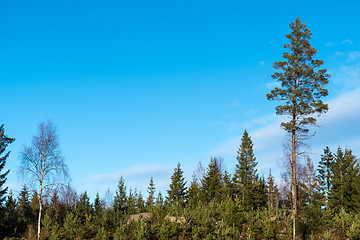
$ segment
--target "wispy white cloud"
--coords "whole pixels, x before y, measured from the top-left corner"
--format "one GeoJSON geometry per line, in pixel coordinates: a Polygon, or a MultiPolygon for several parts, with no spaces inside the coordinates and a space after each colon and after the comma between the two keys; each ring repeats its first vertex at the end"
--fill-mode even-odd
{"type": "Polygon", "coordinates": [[[348,55],[348,60],[349,62],[352,61],[359,59],[360,59],[360,51],[352,51],[354,52],[349,52],[348,55]]]}
{"type": "Polygon", "coordinates": [[[274,122],[275,119],[279,119],[278,118],[275,114],[269,114],[256,118],[252,119],[249,121],[243,124],[244,126],[248,128],[256,126],[257,127],[263,126],[268,124],[274,122]]]}
{"type": "Polygon", "coordinates": [[[345,52],[340,51],[336,51],[335,54],[335,56],[346,56],[345,52]]]}
{"type": "Polygon", "coordinates": [[[142,192],[142,194],[146,194],[146,190],[148,186],[150,178],[154,177],[155,186],[157,190],[159,190],[164,193],[169,184],[171,175],[175,166],[172,166],[164,164],[156,164],[152,165],[136,165],[126,168],[114,171],[110,173],[99,174],[95,174],[80,182],[75,182],[73,183],[76,189],[78,189],[80,192],[85,190],[93,194],[99,191],[102,195],[108,188],[115,193],[116,187],[121,176],[125,179],[125,185],[129,188],[135,189],[136,188],[142,192]]]}
{"type": "Polygon", "coordinates": [[[342,41],[341,44],[352,44],[353,43],[352,40],[348,39],[346,39],[342,41]]]}
{"type": "Polygon", "coordinates": [[[325,47],[330,47],[335,45],[335,43],[331,42],[329,42],[325,44],[325,47]]]}
{"type": "Polygon", "coordinates": [[[96,174],[92,176],[89,180],[90,181],[96,182],[101,181],[108,181],[119,180],[121,176],[128,178],[137,177],[145,175],[151,175],[151,174],[155,175],[160,174],[165,172],[166,173],[171,169],[169,165],[162,165],[158,164],[160,165],[138,165],[134,166],[107,174],[96,174]]]}
{"type": "Polygon", "coordinates": [[[239,102],[237,100],[231,103],[232,108],[233,107],[237,107],[236,108],[240,106],[239,102]]]}
{"type": "Polygon", "coordinates": [[[260,60],[259,65],[264,66],[265,65],[265,61],[261,61],[260,60]]]}
{"type": "Polygon", "coordinates": [[[333,75],[331,79],[331,81],[333,81],[338,85],[342,87],[342,89],[353,89],[360,86],[360,63],[356,63],[352,65],[348,65],[340,67],[333,71],[333,75]]]}

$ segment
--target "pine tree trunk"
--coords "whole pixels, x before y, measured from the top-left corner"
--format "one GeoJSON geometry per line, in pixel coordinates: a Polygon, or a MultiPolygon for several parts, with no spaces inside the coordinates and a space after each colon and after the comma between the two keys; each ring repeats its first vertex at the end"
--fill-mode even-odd
{"type": "Polygon", "coordinates": [[[293,240],[297,239],[296,238],[296,227],[297,207],[297,197],[296,178],[296,133],[295,120],[296,122],[295,116],[293,116],[293,120],[292,139],[292,149],[291,160],[291,164],[292,174],[291,172],[292,178],[292,208],[293,228],[293,240]]]}

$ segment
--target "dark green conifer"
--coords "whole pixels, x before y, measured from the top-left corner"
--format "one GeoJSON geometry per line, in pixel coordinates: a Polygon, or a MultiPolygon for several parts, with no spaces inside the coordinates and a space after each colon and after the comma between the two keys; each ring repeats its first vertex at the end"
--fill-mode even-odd
{"type": "Polygon", "coordinates": [[[268,176],[266,184],[267,184],[267,195],[268,197],[267,202],[268,208],[273,209],[277,207],[277,203],[280,195],[279,190],[275,181],[275,179],[271,172],[271,168],[269,171],[269,176],[268,176]]]}
{"type": "Polygon", "coordinates": [[[209,201],[213,200],[216,202],[220,202],[222,197],[222,192],[223,188],[222,183],[222,178],[221,165],[220,161],[216,158],[211,158],[210,162],[201,181],[201,189],[203,200],[206,202],[211,202],[209,201]]]}
{"type": "Polygon", "coordinates": [[[145,206],[145,202],[143,198],[143,196],[140,190],[138,193],[137,187],[136,189],[135,187],[134,194],[136,201],[136,208],[138,213],[143,211],[143,210],[145,206]]]}
{"type": "Polygon", "coordinates": [[[39,203],[38,196],[37,192],[34,191],[31,199],[31,208],[33,217],[32,222],[33,223],[35,224],[37,220],[37,217],[39,213],[39,207],[40,209],[39,203]]]}
{"type": "MultiPolygon", "coordinates": [[[[6,177],[10,171],[11,170],[8,170],[4,172],[2,172],[5,166],[6,160],[11,152],[5,152],[7,146],[13,142],[16,139],[7,137],[4,132],[4,126],[0,124],[0,216],[4,216],[4,202],[5,200],[8,187],[5,187],[4,185],[7,179],[6,177]]],[[[2,217],[0,217],[0,239],[1,237],[1,232],[5,232],[5,224],[2,217]]]]}
{"type": "Polygon", "coordinates": [[[233,183],[231,174],[225,170],[223,176],[223,183],[224,187],[223,194],[225,198],[227,198],[234,199],[235,189],[234,183],[233,183]]]}
{"type": "Polygon", "coordinates": [[[161,207],[163,206],[164,202],[163,196],[162,196],[161,192],[159,192],[157,197],[156,200],[156,206],[161,207]]]}
{"type": "Polygon", "coordinates": [[[120,212],[122,215],[126,210],[126,201],[127,203],[126,188],[125,183],[123,178],[121,175],[121,178],[120,178],[114,199],[113,205],[114,209],[116,212],[120,212]]]}
{"type": "Polygon", "coordinates": [[[183,206],[186,201],[187,197],[187,192],[186,181],[184,180],[183,173],[180,163],[178,163],[171,178],[170,188],[167,192],[168,196],[166,197],[166,201],[170,204],[174,203],[183,206]]]}
{"type": "Polygon", "coordinates": [[[331,175],[330,182],[331,186],[329,194],[329,206],[334,212],[338,213],[342,207],[347,212],[358,212],[360,208],[360,178],[359,174],[360,168],[357,160],[350,149],[346,149],[344,151],[339,147],[334,157],[334,163],[331,168],[331,175]]]}
{"type": "Polygon", "coordinates": [[[316,171],[312,162],[310,158],[308,157],[302,169],[302,176],[299,186],[299,215],[302,215],[304,220],[302,223],[303,229],[303,234],[309,234],[313,231],[318,230],[321,224],[322,212],[321,206],[323,205],[323,199],[319,191],[319,180],[316,175],[316,171]]]}
{"type": "Polygon", "coordinates": [[[236,196],[241,199],[242,204],[246,210],[250,210],[256,206],[254,200],[254,196],[256,185],[260,184],[259,179],[257,172],[256,165],[257,167],[257,162],[253,152],[253,144],[251,138],[248,134],[246,130],[245,130],[241,140],[241,143],[238,152],[237,160],[236,169],[234,176],[234,182],[235,186],[236,196]]]}
{"type": "Polygon", "coordinates": [[[5,152],[7,146],[13,142],[16,139],[7,137],[4,132],[4,125],[1,125],[0,128],[0,214],[2,214],[1,211],[2,211],[3,203],[5,199],[6,191],[7,193],[8,187],[3,186],[5,182],[7,179],[6,177],[10,170],[6,170],[8,171],[2,173],[3,168],[4,169],[6,161],[10,153],[11,152],[5,152]]]}
{"type": "Polygon", "coordinates": [[[319,190],[320,194],[322,194],[324,198],[324,204],[326,204],[331,185],[330,186],[331,170],[332,166],[334,162],[333,154],[331,152],[328,146],[324,149],[324,153],[325,154],[321,155],[321,160],[319,161],[318,172],[319,186],[319,190]]]}
{"type": "Polygon", "coordinates": [[[97,216],[102,216],[104,212],[105,209],[104,204],[101,200],[99,194],[100,193],[97,193],[94,201],[94,211],[96,216],[99,217],[97,216]]]}
{"type": "Polygon", "coordinates": [[[263,177],[256,179],[253,188],[253,203],[252,205],[253,209],[258,209],[266,207],[267,201],[267,194],[266,183],[264,177],[263,177]]]}
{"type": "Polygon", "coordinates": [[[4,239],[6,237],[16,237],[18,234],[18,229],[20,224],[18,220],[17,210],[16,212],[17,203],[13,196],[11,190],[7,197],[3,214],[1,217],[2,226],[0,226],[0,239],[4,239]]]}
{"type": "Polygon", "coordinates": [[[87,219],[88,219],[92,216],[93,212],[93,210],[92,206],[90,202],[90,198],[88,196],[86,191],[80,195],[79,200],[77,203],[76,208],[77,215],[83,225],[85,223],[87,219]]]}
{"type": "Polygon", "coordinates": [[[30,202],[29,199],[29,194],[27,189],[25,185],[24,185],[19,195],[18,203],[17,208],[17,213],[19,225],[19,232],[23,233],[26,231],[28,224],[30,224],[34,216],[33,215],[30,202]]]}
{"type": "Polygon", "coordinates": [[[151,177],[148,189],[148,197],[146,202],[146,206],[151,208],[154,204],[155,196],[155,186],[154,182],[153,177],[151,177]]]}
{"type": "Polygon", "coordinates": [[[129,215],[134,214],[136,212],[136,208],[137,196],[136,190],[134,191],[130,188],[128,197],[126,199],[126,214],[129,215]]]}
{"type": "Polygon", "coordinates": [[[200,199],[201,201],[201,193],[199,184],[197,178],[195,174],[193,174],[192,180],[188,189],[188,199],[187,203],[190,208],[194,209],[196,208],[199,201],[200,199]]]}

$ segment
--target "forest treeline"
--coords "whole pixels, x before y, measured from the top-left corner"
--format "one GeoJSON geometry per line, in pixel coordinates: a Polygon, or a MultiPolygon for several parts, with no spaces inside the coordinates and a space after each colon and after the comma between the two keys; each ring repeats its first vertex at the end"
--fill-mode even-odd
{"type": "MultiPolygon", "coordinates": [[[[79,194],[69,186],[54,191],[44,200],[41,239],[290,239],[292,235],[291,212],[291,190],[286,167],[281,181],[276,181],[270,170],[266,178],[258,175],[257,162],[253,152],[253,144],[250,135],[245,131],[239,147],[235,172],[230,173],[224,169],[221,158],[212,158],[206,168],[196,172],[189,184],[184,177],[180,162],[174,169],[169,187],[165,195],[156,191],[156,181],[151,177],[146,198],[136,189],[127,188],[124,177],[120,178],[113,199],[109,193],[102,197],[98,193],[92,202],[86,192],[79,194]]],[[[298,168],[298,203],[297,234],[302,239],[360,239],[360,233],[360,183],[359,162],[350,149],[338,148],[333,154],[327,146],[316,169],[309,157],[298,168]]],[[[17,197],[10,191],[6,194],[1,209],[1,238],[11,239],[36,239],[36,228],[39,209],[38,194],[24,186],[17,197]]]]}
{"type": "Polygon", "coordinates": [[[276,71],[271,77],[279,83],[266,96],[268,100],[282,102],[274,108],[277,115],[287,116],[287,120],[279,125],[287,132],[288,139],[285,140],[285,154],[281,179],[275,180],[270,170],[267,177],[259,175],[251,138],[245,130],[243,134],[238,152],[235,172],[231,173],[224,169],[221,158],[212,158],[205,168],[200,167],[189,183],[185,179],[179,162],[174,170],[169,187],[164,197],[159,191],[156,195],[156,181],[151,177],[146,198],[136,189],[128,189],[121,176],[113,199],[109,193],[101,199],[98,194],[92,203],[86,192],[78,194],[71,186],[64,187],[63,182],[67,177],[67,168],[60,150],[55,126],[50,122],[39,124],[38,134],[34,136],[30,145],[26,145],[20,155],[21,163],[19,172],[33,184],[32,191],[25,185],[19,195],[15,196],[4,186],[8,172],[4,170],[5,162],[10,153],[4,149],[15,140],[5,135],[3,125],[0,129],[0,238],[51,239],[294,239],[360,239],[360,183],[359,162],[350,149],[339,147],[335,149],[325,148],[317,167],[303,150],[307,140],[314,135],[309,127],[317,126],[317,116],[327,112],[329,108],[321,99],[328,95],[327,86],[330,76],[322,66],[325,61],[315,58],[317,50],[309,42],[312,34],[305,24],[297,18],[290,26],[292,32],[286,35],[290,43],[284,45],[283,61],[277,61],[272,65],[276,71]]]}

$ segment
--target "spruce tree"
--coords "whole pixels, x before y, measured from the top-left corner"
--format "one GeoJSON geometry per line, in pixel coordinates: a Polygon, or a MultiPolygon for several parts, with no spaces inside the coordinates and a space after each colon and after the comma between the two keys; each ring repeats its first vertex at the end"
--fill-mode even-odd
{"type": "Polygon", "coordinates": [[[271,75],[275,79],[282,85],[272,90],[267,96],[267,100],[272,100],[285,101],[284,105],[280,105],[276,107],[276,114],[281,115],[288,115],[291,121],[281,123],[281,127],[285,129],[291,136],[291,182],[293,206],[292,212],[293,222],[293,239],[295,240],[296,236],[297,197],[297,181],[296,177],[297,161],[297,157],[299,153],[299,147],[303,141],[310,137],[308,125],[316,125],[316,119],[314,115],[323,113],[328,110],[328,105],[323,103],[320,98],[328,95],[328,90],[324,87],[328,84],[330,75],[326,73],[327,69],[318,69],[323,65],[324,60],[313,59],[317,50],[310,45],[311,33],[305,24],[301,23],[300,19],[296,18],[295,22],[289,24],[293,32],[285,36],[290,40],[290,44],[285,44],[284,47],[290,51],[283,54],[284,61],[274,62],[273,66],[277,70],[281,70],[271,75]]]}
{"type": "Polygon", "coordinates": [[[10,144],[15,140],[14,138],[10,138],[5,135],[4,129],[4,125],[1,125],[0,128],[0,214],[3,214],[1,213],[3,205],[3,204],[8,187],[4,187],[4,184],[7,179],[6,177],[10,171],[11,170],[8,170],[2,173],[2,169],[3,170],[5,166],[6,160],[9,156],[10,152],[5,153],[6,147],[10,144]]]}
{"type": "Polygon", "coordinates": [[[164,203],[164,200],[162,195],[161,192],[159,192],[157,197],[156,200],[156,206],[158,207],[162,207],[164,203]]]}
{"type": "Polygon", "coordinates": [[[136,211],[137,195],[137,193],[136,188],[134,192],[131,187],[129,190],[129,194],[127,198],[126,199],[126,214],[129,215],[134,214],[136,211]]]}
{"type": "Polygon", "coordinates": [[[267,204],[269,209],[273,209],[277,207],[277,203],[279,199],[279,190],[276,183],[275,184],[275,179],[273,175],[272,176],[271,168],[269,171],[269,175],[266,182],[267,188],[267,204]]]}
{"type": "Polygon", "coordinates": [[[321,159],[319,162],[318,171],[319,187],[319,191],[321,195],[322,193],[324,200],[324,204],[326,204],[331,185],[330,186],[331,170],[332,166],[334,162],[333,154],[331,152],[328,146],[324,149],[324,153],[325,154],[321,155],[321,159]]]}
{"type": "Polygon", "coordinates": [[[24,233],[27,228],[28,224],[30,224],[33,217],[32,212],[31,206],[29,198],[29,194],[27,189],[24,185],[19,195],[17,210],[18,219],[19,223],[19,231],[22,233],[24,233]]]}
{"type": "Polygon", "coordinates": [[[126,188],[125,183],[123,177],[121,176],[120,178],[114,199],[113,206],[115,211],[121,214],[123,214],[126,210],[126,201],[127,203],[126,188]]]}
{"type": "Polygon", "coordinates": [[[360,208],[360,169],[359,164],[356,158],[352,153],[351,149],[345,149],[345,152],[339,147],[334,157],[334,163],[331,168],[331,173],[332,171],[330,182],[331,186],[329,194],[329,206],[333,212],[338,213],[342,207],[347,212],[358,212],[360,208]]]}
{"type": "Polygon", "coordinates": [[[211,158],[210,162],[201,181],[201,189],[203,199],[205,202],[209,202],[212,200],[216,200],[214,201],[220,203],[222,196],[222,192],[223,188],[222,183],[222,174],[220,165],[220,161],[216,158],[211,158]]]}
{"type": "Polygon", "coordinates": [[[105,210],[104,204],[100,199],[99,193],[97,193],[95,198],[94,201],[94,210],[93,208],[96,218],[101,218],[101,217],[103,214],[105,210]]]}
{"type": "MultiPolygon", "coordinates": [[[[7,146],[15,140],[14,138],[10,138],[5,135],[4,131],[4,127],[2,124],[0,127],[0,216],[4,216],[4,202],[8,188],[9,187],[4,187],[4,185],[7,179],[6,177],[10,171],[11,170],[8,170],[4,172],[2,172],[5,166],[6,160],[11,152],[5,152],[7,146]]],[[[2,217],[0,219],[0,239],[1,237],[1,232],[4,232],[5,224],[2,217]]]]}
{"type": "Polygon", "coordinates": [[[39,207],[40,209],[39,203],[38,196],[37,192],[33,192],[33,194],[31,200],[31,204],[32,214],[33,216],[32,223],[36,223],[38,214],[39,214],[39,207]]]}
{"type": "Polygon", "coordinates": [[[146,202],[146,206],[151,208],[154,204],[155,194],[155,186],[154,182],[153,177],[151,177],[148,189],[148,197],[146,202]]]}
{"type": "Polygon", "coordinates": [[[200,199],[201,201],[201,194],[200,187],[198,181],[198,180],[195,174],[193,174],[192,179],[192,180],[188,189],[188,199],[187,204],[190,208],[195,209],[199,201],[200,199]]]}
{"type": "Polygon", "coordinates": [[[15,237],[18,235],[18,231],[17,231],[19,227],[20,226],[16,208],[17,207],[17,203],[13,196],[11,190],[7,197],[4,210],[3,215],[1,215],[2,223],[0,234],[0,239],[4,239],[6,237],[15,237]]]}
{"type": "Polygon", "coordinates": [[[266,207],[267,199],[267,194],[266,183],[264,177],[262,177],[256,179],[253,188],[253,203],[252,205],[253,209],[258,209],[266,207]]]}
{"type": "Polygon", "coordinates": [[[234,198],[234,183],[233,183],[231,174],[227,171],[225,169],[223,176],[223,182],[224,188],[223,195],[225,198],[229,198],[233,200],[234,198]]]}
{"type": "Polygon", "coordinates": [[[167,192],[168,196],[167,195],[166,199],[169,204],[174,203],[183,207],[185,203],[187,198],[187,191],[186,182],[183,176],[183,171],[182,171],[180,163],[178,163],[176,169],[175,167],[174,172],[171,178],[171,183],[169,187],[170,188],[167,192]]]}
{"type": "Polygon", "coordinates": [[[136,188],[134,190],[135,207],[137,213],[141,212],[144,208],[145,206],[145,202],[142,195],[141,191],[137,191],[139,190],[136,188]]]}
{"type": "Polygon", "coordinates": [[[242,204],[246,210],[250,210],[255,207],[254,195],[256,184],[260,184],[259,179],[256,168],[257,164],[256,159],[253,152],[253,144],[251,138],[248,134],[246,130],[245,130],[241,140],[240,146],[237,152],[238,154],[237,159],[238,163],[236,165],[236,170],[234,176],[234,181],[236,192],[236,196],[240,199],[242,204]]]}
{"type": "Polygon", "coordinates": [[[81,222],[83,224],[91,217],[93,213],[93,209],[86,191],[84,193],[80,195],[79,200],[77,203],[76,210],[76,211],[81,222]]]}
{"type": "Polygon", "coordinates": [[[309,156],[306,161],[302,171],[303,179],[302,183],[300,184],[304,193],[303,199],[299,199],[299,205],[302,209],[304,214],[305,220],[304,222],[305,234],[310,234],[310,232],[318,229],[321,223],[322,211],[321,206],[323,205],[321,193],[320,195],[319,190],[319,181],[316,175],[316,171],[312,162],[309,156]]]}

